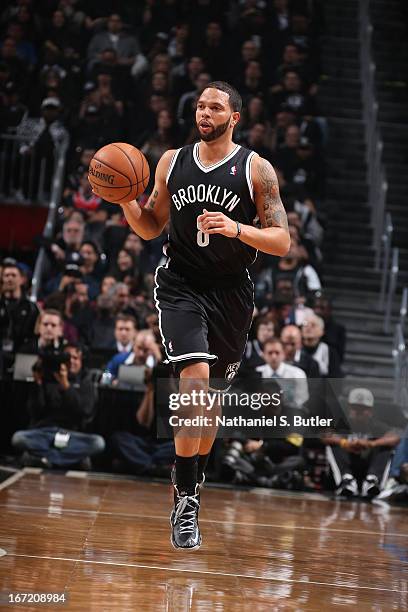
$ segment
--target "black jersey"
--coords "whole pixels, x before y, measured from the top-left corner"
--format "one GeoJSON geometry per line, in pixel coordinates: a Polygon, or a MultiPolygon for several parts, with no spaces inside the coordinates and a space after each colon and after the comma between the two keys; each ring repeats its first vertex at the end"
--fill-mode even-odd
{"type": "Polygon", "coordinates": [[[194,280],[206,281],[208,285],[222,286],[223,281],[242,279],[248,266],[253,262],[256,256],[256,250],[237,239],[229,238],[219,234],[204,234],[197,225],[197,218],[206,209],[210,211],[219,211],[236,221],[246,224],[252,225],[257,213],[253,198],[253,190],[251,176],[251,162],[255,153],[238,145],[234,149],[227,157],[208,167],[203,166],[199,158],[199,147],[198,143],[177,149],[168,168],[167,184],[171,199],[169,244],[166,251],[172,266],[185,276],[194,280]]]}

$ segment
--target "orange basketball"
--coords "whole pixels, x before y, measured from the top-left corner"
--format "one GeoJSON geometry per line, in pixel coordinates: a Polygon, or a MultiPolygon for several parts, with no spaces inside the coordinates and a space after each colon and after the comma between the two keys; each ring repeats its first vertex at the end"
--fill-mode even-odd
{"type": "Polygon", "coordinates": [[[128,143],[118,142],[104,146],[96,152],[89,165],[88,179],[95,193],[105,200],[116,203],[126,203],[136,198],[145,190],[149,180],[150,172],[146,158],[140,150],[128,143]]]}

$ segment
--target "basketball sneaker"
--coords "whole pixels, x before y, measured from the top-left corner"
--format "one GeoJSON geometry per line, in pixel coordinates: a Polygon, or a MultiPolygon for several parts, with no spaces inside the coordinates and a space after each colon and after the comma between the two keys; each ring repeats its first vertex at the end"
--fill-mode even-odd
{"type": "Polygon", "coordinates": [[[336,496],[349,498],[354,497],[358,495],[358,486],[356,481],[351,474],[344,474],[341,482],[339,486],[336,490],[336,496]]]}
{"type": "Polygon", "coordinates": [[[401,485],[399,483],[396,479],[391,477],[386,482],[384,487],[379,493],[376,497],[376,499],[381,500],[385,500],[392,499],[395,493],[401,485]]]}
{"type": "Polygon", "coordinates": [[[362,484],[361,491],[361,495],[366,498],[371,499],[379,494],[380,492],[379,482],[377,476],[372,474],[368,474],[362,484]]]}
{"type": "Polygon", "coordinates": [[[198,516],[200,505],[199,485],[197,484],[193,495],[186,494],[185,492],[179,492],[177,486],[174,487],[175,491],[175,501],[174,508],[170,517],[170,522],[172,529],[171,538],[171,542],[174,548],[178,549],[193,550],[198,549],[201,545],[202,540],[199,527],[198,516]]]}

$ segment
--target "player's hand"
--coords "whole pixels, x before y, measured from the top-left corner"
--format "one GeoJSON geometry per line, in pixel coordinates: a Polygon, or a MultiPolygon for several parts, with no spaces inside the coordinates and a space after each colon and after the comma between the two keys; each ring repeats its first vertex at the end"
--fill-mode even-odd
{"type": "Polygon", "coordinates": [[[201,230],[206,234],[221,234],[227,237],[234,238],[237,236],[237,223],[222,213],[220,212],[209,212],[205,208],[203,214],[199,215],[197,219],[201,226],[201,230]]]}

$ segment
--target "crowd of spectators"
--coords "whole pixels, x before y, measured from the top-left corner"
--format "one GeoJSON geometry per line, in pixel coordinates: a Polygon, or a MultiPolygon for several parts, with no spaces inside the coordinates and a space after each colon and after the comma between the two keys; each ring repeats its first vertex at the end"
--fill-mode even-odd
{"type": "MultiPolygon", "coordinates": [[[[50,466],[78,465],[90,456],[107,453],[115,465],[139,473],[158,473],[172,464],[173,443],[154,439],[156,377],[171,375],[163,361],[158,317],[153,300],[154,272],[161,260],[166,234],[147,243],[129,230],[120,208],[94,195],[87,180],[87,166],[98,148],[112,141],[126,141],[142,149],[148,159],[152,178],[158,161],[165,150],[191,143],[198,139],[194,109],[197,98],[210,80],[223,79],[235,85],[244,99],[242,117],[233,137],[272,162],[276,170],[289,222],[291,249],[283,259],[260,254],[250,272],[255,285],[256,308],[251,333],[240,372],[247,376],[290,378],[300,380],[293,402],[297,409],[308,411],[308,378],[341,378],[346,339],[345,329],[332,318],[330,299],[324,293],[322,246],[325,223],[325,121],[319,114],[320,38],[324,28],[323,3],[318,0],[247,0],[224,2],[217,0],[147,0],[143,2],[120,2],[120,6],[108,0],[95,4],[81,0],[52,0],[46,3],[21,0],[3,3],[0,15],[0,132],[24,132],[29,125],[33,137],[20,155],[30,155],[33,149],[46,158],[51,176],[54,149],[63,136],[69,135],[66,176],[53,239],[39,241],[47,253],[39,304],[29,301],[30,271],[13,259],[3,260],[0,293],[0,324],[3,377],[13,377],[13,355],[26,351],[37,355],[29,401],[29,424],[13,435],[13,448],[24,451],[25,461],[50,466]],[[132,424],[97,435],[91,430],[97,421],[98,401],[95,389],[129,389],[129,371],[143,387],[142,394],[132,396],[132,424]],[[104,372],[100,380],[95,371],[104,372]]],[[[299,456],[304,440],[294,437],[265,445],[270,468],[282,462],[295,474],[303,469],[299,456]]],[[[243,441],[238,455],[260,452],[262,441],[243,441]]]]}

